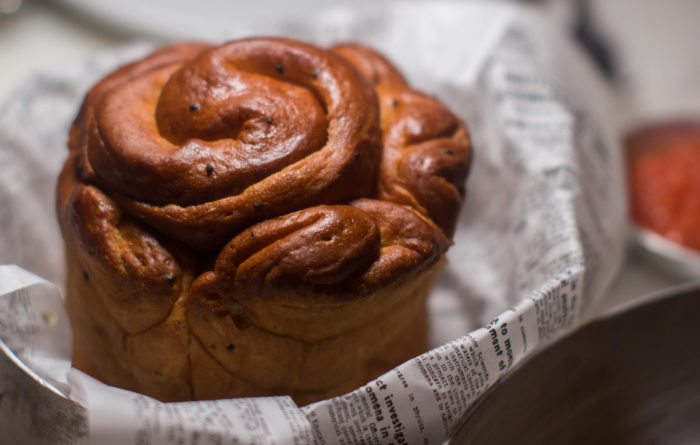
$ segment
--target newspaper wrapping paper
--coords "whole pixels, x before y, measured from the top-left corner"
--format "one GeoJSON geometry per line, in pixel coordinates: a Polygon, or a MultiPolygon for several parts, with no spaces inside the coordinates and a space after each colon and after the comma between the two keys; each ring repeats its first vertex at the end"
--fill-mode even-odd
{"type": "MultiPolygon", "coordinates": [[[[126,444],[285,443],[345,444],[358,443],[439,443],[448,435],[466,408],[525,356],[596,314],[596,303],[619,268],[624,252],[625,206],[621,162],[602,83],[562,34],[534,11],[511,5],[476,3],[386,5],[376,9],[324,11],[304,23],[249,24],[237,26],[227,38],[255,34],[281,34],[324,44],[355,39],[382,50],[405,72],[416,87],[435,94],[468,121],[476,149],[468,197],[444,274],[430,299],[431,343],[437,347],[346,395],[299,408],[287,397],[164,404],[150,398],[104,385],[69,367],[70,339],[57,288],[11,265],[0,268],[0,335],[2,339],[0,430],[15,433],[17,443],[64,443],[126,444]],[[36,391],[30,404],[22,396],[28,377],[36,391]]],[[[86,90],[107,71],[146,52],[144,45],[101,56],[84,65],[32,78],[0,111],[0,262],[18,264],[63,287],[62,241],[55,222],[53,184],[66,154],[65,143],[68,127],[86,90]]]]}

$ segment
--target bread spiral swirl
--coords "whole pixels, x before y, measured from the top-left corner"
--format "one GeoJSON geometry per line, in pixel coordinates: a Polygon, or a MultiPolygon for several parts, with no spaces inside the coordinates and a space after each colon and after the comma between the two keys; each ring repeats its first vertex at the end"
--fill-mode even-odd
{"type": "Polygon", "coordinates": [[[400,73],[382,56],[360,45],[343,45],[327,50],[285,38],[237,40],[217,47],[201,44],[179,44],[160,50],[107,76],[88,93],[70,132],[70,153],[58,184],[58,214],[67,248],[68,278],[67,307],[76,333],[74,365],[109,383],[166,400],[184,400],[253,395],[290,394],[301,403],[342,393],[424,349],[424,297],[452,236],[472,152],[465,125],[436,100],[410,89],[400,73]],[[381,351],[396,340],[406,343],[390,355],[381,351]]]}

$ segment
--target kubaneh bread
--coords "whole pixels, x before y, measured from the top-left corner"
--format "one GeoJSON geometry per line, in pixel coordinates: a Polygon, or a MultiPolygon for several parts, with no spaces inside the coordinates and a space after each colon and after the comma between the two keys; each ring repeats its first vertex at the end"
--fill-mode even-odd
{"type": "Polygon", "coordinates": [[[182,44],[166,47],[103,78],[87,95],[70,132],[68,157],[58,183],[57,207],[66,249],[68,274],[66,303],[74,333],[74,366],[108,384],[170,401],[290,394],[299,405],[345,393],[427,349],[425,300],[451,241],[472,155],[466,126],[438,100],[414,90],[385,58],[367,47],[352,44],[326,49],[287,39],[248,39],[220,45],[182,44]]]}

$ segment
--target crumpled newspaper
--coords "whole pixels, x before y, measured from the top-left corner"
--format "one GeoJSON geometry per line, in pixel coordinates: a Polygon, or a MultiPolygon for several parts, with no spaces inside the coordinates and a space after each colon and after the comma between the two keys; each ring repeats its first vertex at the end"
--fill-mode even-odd
{"type": "Polygon", "coordinates": [[[503,375],[539,346],[558,337],[595,314],[598,301],[623,262],[625,235],[625,202],[621,161],[604,86],[589,64],[560,31],[533,10],[505,3],[438,3],[387,4],[371,9],[344,9],[320,12],[303,22],[249,23],[236,28],[229,37],[275,33],[324,45],[355,39],[383,51],[405,74],[416,88],[434,94],[467,121],[474,139],[475,155],[468,187],[469,193],[446,268],[430,300],[432,350],[346,395],[299,408],[287,397],[163,404],[147,397],[107,386],[70,367],[70,329],[58,295],[64,284],[63,250],[54,210],[54,185],[66,154],[67,131],[86,90],[107,71],[150,50],[148,45],[134,46],[29,79],[0,110],[0,263],[15,264],[49,281],[43,280],[15,266],[0,266],[0,401],[0,428],[19,443],[76,443],[117,444],[204,443],[442,443],[464,411],[503,375]]]}

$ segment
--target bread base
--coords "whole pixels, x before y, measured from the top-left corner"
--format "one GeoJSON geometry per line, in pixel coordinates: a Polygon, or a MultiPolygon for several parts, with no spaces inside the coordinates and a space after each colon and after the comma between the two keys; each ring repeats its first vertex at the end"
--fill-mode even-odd
{"type": "Polygon", "coordinates": [[[188,328],[184,310],[185,292],[177,301],[166,319],[143,332],[129,333],[110,315],[97,279],[90,278],[95,272],[89,257],[68,247],[68,272],[66,307],[72,323],[74,335],[73,366],[109,385],[141,393],[165,402],[289,394],[299,406],[346,393],[377,377],[403,362],[427,350],[427,317],[425,301],[444,260],[377,291],[371,299],[390,299],[393,303],[390,309],[350,331],[337,336],[310,343],[269,333],[273,342],[278,340],[281,347],[288,343],[303,356],[294,358],[294,363],[273,363],[290,376],[289,381],[255,381],[229,372],[206,350],[188,328]]]}

